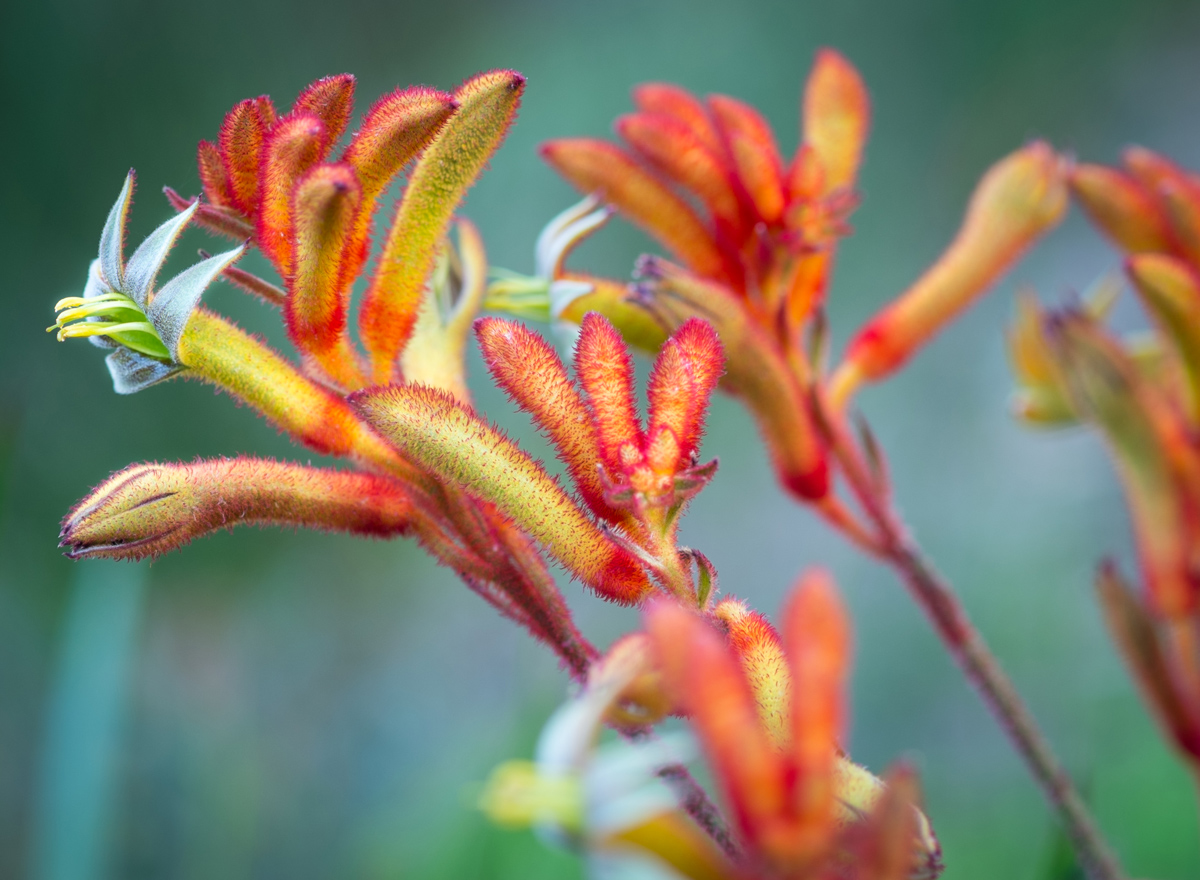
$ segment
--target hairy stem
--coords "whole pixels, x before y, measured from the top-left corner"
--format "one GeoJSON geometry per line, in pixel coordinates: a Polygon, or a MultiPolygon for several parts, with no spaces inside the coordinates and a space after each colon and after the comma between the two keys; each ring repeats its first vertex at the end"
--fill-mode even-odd
{"type": "Polygon", "coordinates": [[[667,766],[659,770],[658,775],[671,785],[680,799],[684,809],[721,849],[732,862],[738,863],[742,856],[740,848],[731,833],[724,818],[705,790],[684,766],[676,764],[667,766]]]}
{"type": "MultiPolygon", "coordinates": [[[[672,764],[661,768],[657,775],[668,783],[679,798],[683,808],[734,864],[740,863],[743,856],[740,846],[733,836],[724,817],[705,790],[683,764],[672,764]]],[[[632,728],[618,728],[618,733],[630,740],[636,742],[652,739],[655,735],[651,726],[632,728]]]]}
{"type": "Polygon", "coordinates": [[[1079,793],[1016,688],[970,620],[954,589],[929,563],[890,504],[887,489],[875,480],[851,440],[840,415],[824,411],[820,420],[854,495],[879,533],[880,549],[879,558],[896,572],[932,622],[940,638],[1000,724],[1058,814],[1088,876],[1094,880],[1125,880],[1126,876],[1079,793]]]}
{"type": "Polygon", "coordinates": [[[966,615],[965,610],[950,586],[931,566],[912,542],[905,537],[897,535],[897,540],[888,548],[887,561],[899,575],[932,621],[939,635],[1017,749],[1058,814],[1088,875],[1095,880],[1122,880],[1125,874],[1068,774],[1010,679],[966,615]]]}

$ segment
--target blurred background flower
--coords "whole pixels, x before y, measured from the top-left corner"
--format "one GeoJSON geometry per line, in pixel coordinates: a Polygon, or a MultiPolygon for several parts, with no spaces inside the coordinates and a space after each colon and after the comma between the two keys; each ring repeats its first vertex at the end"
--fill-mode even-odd
{"type": "MultiPolygon", "coordinates": [[[[268,92],[285,104],[318,75],[355,72],[364,97],[416,82],[448,89],[480,69],[511,66],[529,77],[519,121],[466,204],[495,264],[527,274],[537,232],[577,197],[535,154],[548,137],[604,136],[637,82],[661,80],[741,98],[761,109],[790,153],[802,82],[818,46],[834,45],[860,69],[872,94],[873,118],[853,236],[842,245],[829,305],[835,345],[928,265],[957,228],[965,201],[983,169],[1033,136],[1109,165],[1127,143],[1142,143],[1194,168],[1200,155],[1200,7],[1188,2],[913,3],[506,2],[291,4],[288,9],[249,0],[186,4],[56,0],[0,10],[2,109],[0,228],[11,327],[0,355],[0,877],[577,877],[581,866],[528,836],[492,828],[474,808],[474,786],[500,760],[527,753],[566,684],[551,657],[408,543],[249,530],[212,537],[145,570],[65,561],[56,546],[60,516],[86,489],[129,461],[241,452],[287,457],[291,445],[259,418],[196,383],[177,382],[120,399],[91,346],[57,346],[44,332],[47,302],[80,292],[113,191],[131,165],[142,183],[129,237],[135,243],[172,214],[157,186],[196,192],[194,150],[237,99],[268,92]],[[74,794],[57,789],[73,759],[95,769],[108,742],[107,769],[74,794]],[[63,833],[102,815],[95,838],[63,833]],[[107,693],[109,710],[83,698],[107,693]]],[[[860,395],[892,463],[898,500],[1087,790],[1123,861],[1140,875],[1174,879],[1200,874],[1193,792],[1144,712],[1104,631],[1091,589],[1094,562],[1105,549],[1133,555],[1121,495],[1097,438],[1081,432],[1036,435],[1009,419],[1004,339],[1016,285],[1028,281],[1046,297],[1084,287],[1119,259],[1077,211],[995,291],[893,380],[860,395]]],[[[721,456],[720,474],[690,511],[681,539],[711,556],[727,589],[771,609],[803,565],[829,564],[855,617],[852,754],[877,769],[903,751],[915,757],[952,880],[1040,876],[1056,847],[1046,809],[1018,760],[896,583],[779,493],[748,414],[728,398],[717,399],[702,454],[721,456]]],[[[624,278],[649,242],[623,223],[582,245],[579,265],[624,278]]],[[[275,315],[221,282],[205,296],[245,326],[285,346],[275,315]]],[[[477,356],[471,369],[479,406],[532,450],[546,452],[521,415],[486,383],[477,356]]],[[[637,618],[566,587],[581,623],[602,646],[637,618]]],[[[189,266],[210,238],[189,230],[162,277],[189,266]]]]}

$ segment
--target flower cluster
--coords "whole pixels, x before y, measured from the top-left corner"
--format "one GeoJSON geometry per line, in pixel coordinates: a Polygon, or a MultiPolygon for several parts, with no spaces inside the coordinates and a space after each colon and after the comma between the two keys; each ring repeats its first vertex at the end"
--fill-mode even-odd
{"type": "Polygon", "coordinates": [[[1131,148],[1125,153],[1123,170],[1082,163],[1071,172],[1071,191],[1101,230],[1125,253],[1124,272],[1151,322],[1149,333],[1122,339],[1105,326],[1105,314],[1120,289],[1108,285],[1087,301],[1055,312],[1044,312],[1032,298],[1025,301],[1009,338],[1019,386],[1017,412],[1035,423],[1057,425],[1087,421],[1103,433],[1124,485],[1137,539],[1144,594],[1136,596],[1128,590],[1112,561],[1102,565],[1096,585],[1112,631],[1155,713],[1195,773],[1200,774],[1200,503],[1200,281],[1200,178],[1147,149],[1131,148]]]}
{"type": "MultiPolygon", "coordinates": [[[[289,111],[280,115],[266,96],[241,102],[227,114],[216,142],[201,142],[197,158],[205,199],[185,199],[165,190],[180,214],[156,230],[126,263],[121,256],[133,175],[110,213],[83,297],[60,302],[60,338],[85,335],[113,349],[108,359],[117,392],[130,393],[177,374],[208,382],[248,404],[308,448],[346,459],[356,470],[340,471],[244,457],[183,464],[136,464],[102,482],[64,521],[61,541],[71,555],[139,558],[164,552],[214,530],[244,523],[285,524],[377,535],[413,534],[441,562],[453,568],[471,588],[554,649],[573,673],[581,676],[596,651],[579,635],[537,544],[539,533],[524,530],[490,501],[437,474],[380,435],[349,396],[356,390],[395,381],[455,400],[469,411],[463,354],[485,288],[486,258],[475,227],[453,215],[461,198],[505,136],[520,101],[525,79],[512,71],[494,71],[471,78],[451,94],[424,88],[399,89],[375,102],[348,139],[355,81],[351,76],[326,77],[305,89],[289,111]],[[198,303],[204,289],[218,276],[280,307],[299,365],[198,303]],[[204,260],[156,290],[154,277],[179,234],[189,223],[245,241],[262,252],[280,275],[278,285],[231,265],[244,248],[204,260]],[[372,224],[390,182],[410,165],[409,181],[370,273],[366,273],[372,224]],[[353,344],[348,329],[351,290],[361,276],[368,286],[357,316],[365,356],[353,344]],[[458,248],[447,240],[457,226],[458,248]]],[[[639,584],[647,580],[625,550],[578,512],[580,551],[616,561],[571,570],[605,593],[610,569],[639,584]]]]}
{"type": "Polygon", "coordinates": [[[545,728],[536,761],[505,764],[487,788],[482,805],[500,822],[525,823],[584,851],[597,875],[632,854],[665,876],[728,880],[934,880],[942,870],[941,851],[905,767],[880,781],[842,752],[850,629],[830,578],[810,571],[790,594],[779,630],[742,600],[721,593],[711,558],[679,543],[680,516],[718,470],[700,451],[710,396],[721,386],[743,399],[757,418],[781,485],[898,572],[1042,778],[1098,877],[1119,876],[1023,706],[948,588],[921,556],[892,508],[885,460],[868,430],[849,431],[846,405],[859,384],[887,377],[994,282],[1064,213],[1070,181],[1104,228],[1134,252],[1128,271],[1159,327],[1155,344],[1137,354],[1102,327],[1106,299],[1051,317],[1027,301],[1012,341],[1027,415],[1045,422],[1091,419],[1108,434],[1135,510],[1149,603],[1135,601],[1107,568],[1101,586],[1118,635],[1180,747],[1200,765],[1200,577],[1195,552],[1200,524],[1200,182],[1149,153],[1131,153],[1129,174],[1070,164],[1039,142],[1000,160],[980,181],[955,241],[922,277],[865,324],[830,370],[823,306],[839,239],[847,235],[870,116],[866,89],[854,68],[836,52],[821,51],[804,92],[801,146],[785,163],[766,119],[740,101],[653,83],[634,90],[636,111],[616,123],[624,147],[585,138],[551,141],[542,155],[588,197],[552,221],[538,241],[535,278],[500,272],[491,287],[481,236],[456,210],[512,124],[526,81],[511,70],[478,74],[452,92],[401,88],[374,103],[351,134],[355,80],[346,74],[316,81],[282,114],[266,96],[239,102],[197,154],[203,197],[165,193],[178,213],[124,259],[132,172],[106,222],[83,294],[58,303],[58,338],[85,337],[106,348],[116,391],[129,394],[178,375],[206,381],[249,405],[306,447],[344,459],[351,469],[334,470],[248,457],[130,466],[105,480],[66,517],[60,538],[70,557],[146,558],[239,523],[286,524],[384,537],[411,535],[485,600],[553,649],[579,688],[545,728]],[[568,271],[569,253],[617,212],[649,232],[672,256],[643,258],[634,285],[568,271]],[[471,405],[464,355],[473,328],[489,375],[550,441],[567,473],[562,482],[471,405]],[[553,562],[605,600],[642,608],[642,627],[600,652],[579,632],[550,569],[553,562]],[[198,303],[218,277],[278,307],[297,355],[291,359],[198,303]],[[156,284],[167,255],[189,224],[245,243],[156,284]],[[686,718],[713,777],[727,821],[686,769],[691,739],[656,738],[655,726],[671,714],[686,718]],[[524,323],[476,314],[487,308],[552,321],[574,346],[569,362],[524,323]],[[374,225],[391,182],[407,167],[408,182],[372,261],[374,225]],[[247,248],[257,248],[279,276],[271,282],[234,264],[247,248]],[[654,354],[640,411],[631,347],[654,354]],[[605,725],[626,742],[597,746],[605,725]]]}
{"type": "MultiPolygon", "coordinates": [[[[557,320],[578,321],[587,310],[606,313],[632,344],[656,348],[665,333],[696,316],[713,323],[729,356],[723,387],[742,398],[757,419],[782,485],[798,498],[814,503],[837,518],[831,494],[829,442],[823,437],[824,405],[839,410],[858,383],[887,377],[1002,274],[1043,233],[1058,222],[1067,202],[1062,160],[1044,143],[1034,143],[996,164],[980,182],[956,240],[927,273],[858,332],[832,376],[825,376],[823,307],[839,240],[849,232],[848,218],[858,201],[855,184],[869,126],[869,98],[854,66],[832,50],[819,52],[802,100],[802,141],[789,161],[784,162],[769,124],[755,109],[731,97],[713,94],[703,101],[677,86],[649,83],[633,90],[636,112],[618,119],[615,127],[625,146],[587,138],[554,140],[542,146],[542,156],[571,183],[648,232],[676,261],[646,257],[637,268],[642,281],[634,286],[568,271],[561,264],[578,239],[599,226],[556,223],[560,248],[555,260],[539,259],[539,272],[551,271],[560,286],[549,310],[557,320]]],[[[512,280],[499,281],[492,299],[501,308],[512,296],[512,280]]]]}
{"type": "Polygon", "coordinates": [[[672,601],[655,601],[646,608],[644,632],[626,636],[595,664],[584,692],[561,709],[542,734],[536,765],[515,762],[498,768],[485,792],[482,806],[500,821],[563,831],[595,859],[631,851],[672,872],[661,876],[732,880],[747,878],[846,880],[930,880],[942,872],[941,849],[924,815],[912,805],[917,792],[910,770],[895,769],[887,785],[846,758],[837,745],[843,731],[845,678],[849,651],[848,625],[831,580],[815,570],[800,578],[784,610],[782,638],[766,619],[730,596],[703,614],[672,601]],[[649,781],[683,750],[669,741],[594,748],[600,722],[644,724],[672,711],[688,716],[713,773],[736,833],[737,847],[732,853],[719,851],[686,820],[672,800],[659,797],[649,781]]]}

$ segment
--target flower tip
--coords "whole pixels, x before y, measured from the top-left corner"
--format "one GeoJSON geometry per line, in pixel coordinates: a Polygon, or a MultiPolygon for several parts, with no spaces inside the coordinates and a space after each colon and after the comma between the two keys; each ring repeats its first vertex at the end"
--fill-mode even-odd
{"type": "Polygon", "coordinates": [[[811,470],[800,472],[791,472],[781,473],[780,477],[784,488],[802,500],[811,501],[819,500],[828,495],[830,488],[830,480],[827,462],[822,457],[811,470]]]}

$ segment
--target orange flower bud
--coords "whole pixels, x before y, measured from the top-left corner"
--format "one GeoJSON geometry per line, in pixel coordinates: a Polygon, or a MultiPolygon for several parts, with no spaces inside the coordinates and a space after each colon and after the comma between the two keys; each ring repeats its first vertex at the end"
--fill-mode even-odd
{"type": "Polygon", "coordinates": [[[347,273],[353,267],[352,236],[361,204],[361,189],[353,170],[347,163],[318,165],[296,184],[292,207],[291,245],[294,268],[284,309],[290,337],[304,356],[341,387],[350,389],[361,387],[365,382],[358,358],[347,332],[347,314],[353,276],[347,273]]]}
{"type": "Polygon", "coordinates": [[[253,217],[258,198],[260,158],[267,132],[275,121],[275,112],[270,98],[264,95],[254,99],[247,99],[239,103],[226,116],[219,131],[218,145],[228,182],[230,203],[246,218],[253,217]]]}
{"type": "Polygon", "coordinates": [[[326,130],[329,144],[334,144],[339,140],[347,127],[353,110],[353,100],[356,81],[352,74],[341,74],[321,78],[308,85],[297,98],[291,111],[292,115],[311,114],[320,119],[326,130]]]}
{"type": "Polygon", "coordinates": [[[713,95],[708,98],[708,106],[723,138],[738,179],[750,201],[757,219],[768,224],[774,224],[780,220],[785,206],[785,197],[782,162],[770,126],[757,110],[733,98],[721,95],[713,95]]]}
{"type": "MultiPolygon", "coordinates": [[[[829,48],[818,51],[812,72],[806,84],[803,102],[803,134],[805,146],[809,149],[821,172],[821,193],[827,193],[838,188],[852,186],[856,177],[870,122],[870,102],[865,85],[857,71],[843,56],[829,48]]],[[[799,153],[794,166],[803,165],[799,153]]]]}
{"type": "Polygon", "coordinates": [[[1061,220],[1067,206],[1066,163],[1047,144],[1038,141],[1001,160],[988,171],[975,190],[958,236],[933,267],[901,296],[889,304],[860,330],[849,345],[845,358],[833,381],[833,403],[841,403],[859,382],[879,380],[898,369],[943,327],[987,290],[1034,242],[1061,220]]]}
{"type": "Polygon", "coordinates": [[[465,82],[453,95],[459,109],[441,127],[416,164],[379,259],[379,267],[366,292],[360,312],[360,335],[370,354],[373,379],[382,385],[393,380],[396,362],[415,326],[428,278],[434,266],[439,244],[445,235],[458,204],[502,142],[516,115],[526,80],[515,71],[499,70],[480,74],[465,82]]]}
{"type": "Polygon", "coordinates": [[[1169,235],[1163,214],[1153,198],[1136,179],[1121,171],[1097,165],[1079,165],[1071,171],[1070,182],[1073,193],[1095,223],[1119,245],[1129,252],[1164,251],[1169,248],[1169,235]]]}
{"type": "Polygon", "coordinates": [[[268,133],[263,149],[256,216],[257,242],[284,278],[290,277],[293,266],[292,216],[294,187],[303,174],[322,159],[328,150],[329,140],[324,125],[316,115],[306,114],[285,117],[268,133]]]}
{"type": "Polygon", "coordinates": [[[1200,280],[1184,261],[1162,254],[1140,254],[1127,260],[1127,272],[1147,309],[1174,351],[1183,370],[1189,394],[1189,411],[1194,419],[1200,420],[1200,280]]]}

